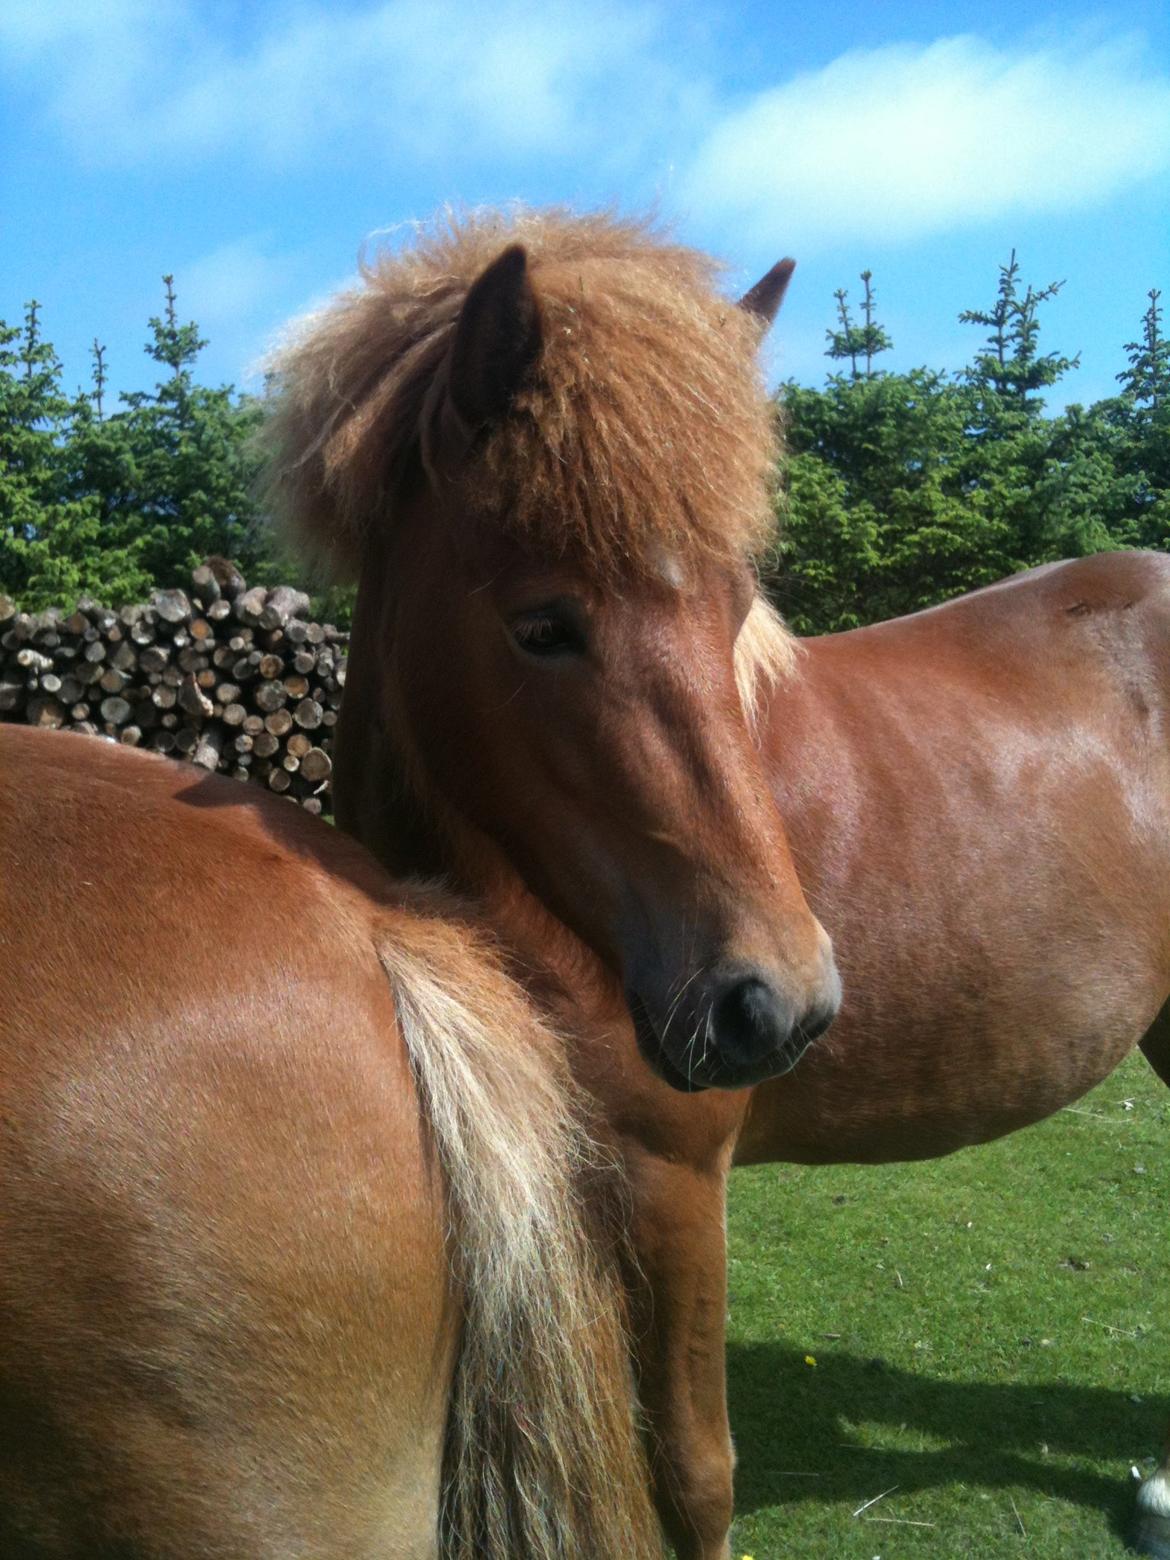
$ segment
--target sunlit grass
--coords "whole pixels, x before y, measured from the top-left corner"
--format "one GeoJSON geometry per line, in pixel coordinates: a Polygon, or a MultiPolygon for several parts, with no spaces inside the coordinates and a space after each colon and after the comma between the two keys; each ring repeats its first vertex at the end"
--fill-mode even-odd
{"type": "Polygon", "coordinates": [[[734,1172],[731,1197],[729,1365],[732,1417],[738,1450],[736,1557],[872,1557],[1121,1556],[1132,1500],[1131,1465],[1150,1471],[1170,1414],[1170,1228],[1170,1094],[1138,1056],[1075,1108],[1019,1135],[936,1162],[890,1167],[766,1167],[734,1172]]]}

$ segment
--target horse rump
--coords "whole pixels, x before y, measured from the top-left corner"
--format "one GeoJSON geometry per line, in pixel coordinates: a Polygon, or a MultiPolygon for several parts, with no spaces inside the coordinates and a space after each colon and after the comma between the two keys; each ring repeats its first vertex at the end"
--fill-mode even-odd
{"type": "Polygon", "coordinates": [[[393,883],[351,842],[295,810],[160,759],[47,733],[0,728],[6,810],[0,820],[0,1549],[7,1560],[285,1560],[294,1555],[565,1560],[660,1553],[635,1418],[621,1300],[607,1242],[588,1228],[578,1178],[596,1172],[557,1047],[476,935],[432,895],[393,883]]]}

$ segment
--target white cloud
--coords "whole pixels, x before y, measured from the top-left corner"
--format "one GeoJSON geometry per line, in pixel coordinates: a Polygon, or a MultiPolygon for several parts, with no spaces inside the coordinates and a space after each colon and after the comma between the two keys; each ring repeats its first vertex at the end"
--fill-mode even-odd
{"type": "Polygon", "coordinates": [[[8,0],[0,10],[0,46],[24,56],[31,56],[42,50],[98,40],[112,31],[119,32],[148,24],[152,14],[172,8],[173,0],[162,0],[156,5],[149,0],[102,0],[99,5],[90,0],[8,0]]]}
{"type": "MultiPolygon", "coordinates": [[[[16,0],[10,12],[0,11],[0,52],[26,69],[39,66],[51,116],[88,160],[125,165],[169,156],[189,158],[225,153],[281,164],[321,154],[358,136],[370,161],[485,150],[506,158],[581,151],[581,133],[604,80],[623,80],[615,96],[632,115],[641,107],[634,84],[640,68],[651,91],[659,74],[643,52],[656,24],[650,7],[627,0],[600,0],[589,12],[568,0],[552,0],[539,8],[514,0],[488,7],[468,0],[386,0],[371,6],[275,6],[262,10],[251,35],[226,42],[223,27],[213,33],[197,0],[163,0],[157,7],[131,0],[86,6],[82,0],[16,0]]],[[[607,117],[593,113],[599,135],[612,127],[607,117]]]]}
{"type": "Polygon", "coordinates": [[[316,264],[311,251],[289,251],[279,248],[269,235],[255,234],[228,241],[201,255],[176,263],[175,283],[181,319],[194,319],[216,353],[222,354],[222,343],[232,343],[233,361],[224,369],[233,380],[254,387],[261,381],[268,345],[311,287],[316,264]]]}
{"type": "Polygon", "coordinates": [[[182,266],[175,277],[181,295],[182,311],[216,333],[254,319],[270,310],[272,299],[295,284],[300,267],[295,257],[271,250],[260,237],[250,236],[226,243],[182,266]]]}
{"type": "Polygon", "coordinates": [[[1086,207],[1170,164],[1170,79],[1145,68],[1136,41],[997,48],[972,36],[844,53],[819,71],[789,77],[733,107],[718,100],[718,55],[696,51],[660,0],[461,0],[275,0],[231,15],[198,0],[0,0],[0,67],[58,127],[81,159],[104,166],[168,165],[186,170],[213,159],[240,167],[410,169],[448,189],[479,163],[509,182],[566,173],[572,185],[643,191],[657,175],[666,209],[685,212],[690,226],[735,253],[798,245],[804,256],[837,242],[910,240],[1018,213],[1046,214],[1086,207]]]}
{"type": "Polygon", "coordinates": [[[1170,165],[1170,80],[1144,71],[1137,42],[1080,48],[999,50],[975,37],[954,37],[923,46],[900,45],[844,54],[822,69],[763,92],[713,125],[680,182],[678,194],[696,216],[736,233],[736,248],[800,242],[802,249],[859,238],[875,241],[913,239],[1015,213],[1044,214],[1084,207],[1170,165]]]}

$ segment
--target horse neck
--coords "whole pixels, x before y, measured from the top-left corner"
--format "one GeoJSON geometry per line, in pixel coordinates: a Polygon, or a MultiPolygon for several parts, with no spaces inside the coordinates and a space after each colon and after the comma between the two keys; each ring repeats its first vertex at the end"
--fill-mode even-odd
{"type": "Polygon", "coordinates": [[[445,819],[445,876],[460,893],[472,898],[500,939],[504,956],[513,974],[562,1032],[582,1035],[618,1021],[625,1025],[626,1010],[619,978],[599,958],[528,885],[501,848],[461,818],[445,819]]]}

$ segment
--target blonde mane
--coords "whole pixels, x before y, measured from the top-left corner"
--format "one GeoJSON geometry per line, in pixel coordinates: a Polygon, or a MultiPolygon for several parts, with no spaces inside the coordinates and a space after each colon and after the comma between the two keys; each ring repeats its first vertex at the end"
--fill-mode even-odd
{"type": "Polygon", "coordinates": [[[445,370],[460,310],[472,283],[508,244],[523,243],[541,315],[542,349],[537,369],[507,417],[488,431],[461,476],[461,497],[469,514],[556,555],[571,553],[605,574],[658,566],[665,551],[678,558],[755,556],[772,530],[770,487],[775,455],[775,424],[757,366],[758,323],[715,290],[716,263],[661,236],[646,222],[552,210],[442,215],[400,251],[381,255],[363,267],[362,283],[304,322],[272,364],[276,393],[266,432],[274,501],[298,540],[338,578],[357,574],[368,528],[393,522],[394,493],[406,458],[419,444],[437,398],[427,395],[445,370]]]}
{"type": "Polygon", "coordinates": [[[736,680],[741,703],[750,727],[755,731],[769,689],[795,672],[801,646],[761,590],[756,595],[735,643],[734,658],[736,680]]]}

